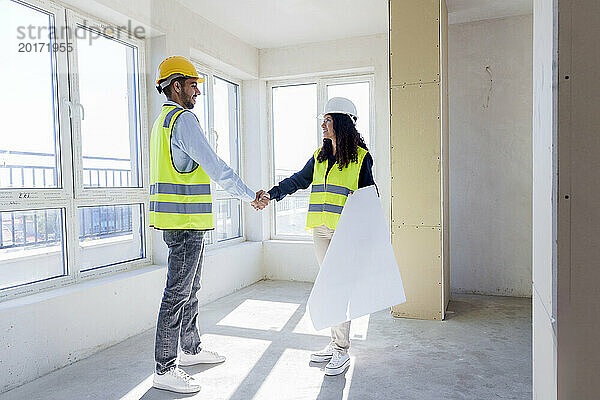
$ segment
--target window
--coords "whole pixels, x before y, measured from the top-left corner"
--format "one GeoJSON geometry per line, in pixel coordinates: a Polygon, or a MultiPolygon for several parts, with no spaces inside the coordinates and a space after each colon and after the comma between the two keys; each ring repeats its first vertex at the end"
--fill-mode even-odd
{"type": "Polygon", "coordinates": [[[341,83],[333,83],[327,84],[327,100],[333,97],[345,97],[352,101],[357,108],[358,118],[356,125],[358,131],[368,145],[370,137],[370,81],[357,81],[359,82],[341,83]]]}
{"type": "MultiPolygon", "coordinates": [[[[327,100],[332,97],[346,97],[353,101],[357,108],[358,114],[357,128],[369,148],[371,147],[372,118],[371,99],[373,80],[372,76],[355,76],[351,77],[317,79],[301,82],[269,82],[269,91],[271,98],[271,116],[273,179],[274,185],[301,169],[322,143],[321,121],[316,118],[322,111],[327,100]]],[[[305,190],[300,190],[276,203],[273,212],[273,238],[306,238],[309,233],[305,228],[311,187],[305,190]]]]}
{"type": "MultiPolygon", "coordinates": [[[[197,103],[192,110],[197,116],[210,144],[221,159],[225,161],[236,173],[240,174],[239,111],[239,84],[204,66],[196,65],[198,71],[205,81],[199,88],[202,93],[197,98],[197,103]]],[[[212,190],[213,196],[213,213],[215,220],[215,230],[208,236],[207,245],[242,237],[242,211],[241,200],[232,197],[217,184],[213,184],[212,190]]]]}
{"type": "Polygon", "coordinates": [[[57,79],[59,63],[65,59],[57,59],[58,54],[51,52],[18,52],[20,46],[23,42],[17,38],[17,27],[31,25],[50,30],[58,23],[54,14],[25,6],[11,1],[5,1],[0,4],[0,33],[2,37],[0,48],[9,60],[5,60],[0,67],[4,76],[11,78],[5,80],[4,87],[5,93],[12,93],[12,96],[2,96],[0,102],[3,112],[5,123],[0,144],[0,189],[19,188],[25,189],[40,188],[57,188],[62,186],[59,164],[60,157],[59,116],[56,105],[59,101],[57,79]],[[41,92],[47,95],[28,95],[41,92]],[[31,113],[35,109],[35,117],[31,119],[31,113]],[[22,127],[25,120],[27,128],[22,127]]]}
{"type": "Polygon", "coordinates": [[[79,88],[78,92],[81,115],[80,133],[81,137],[81,155],[84,187],[140,187],[139,126],[137,109],[137,73],[136,69],[137,55],[137,47],[110,38],[101,36],[91,41],[84,37],[76,39],[78,80],[79,88]]]}
{"type": "Polygon", "coordinates": [[[1,74],[6,77],[5,87],[13,96],[0,99],[6,124],[0,147],[0,300],[150,263],[145,216],[148,208],[147,181],[144,177],[142,161],[147,150],[146,128],[142,118],[145,112],[144,51],[143,40],[49,2],[7,0],[0,4],[0,47],[8,59],[0,67],[1,74]]]}
{"type": "MultiPolygon", "coordinates": [[[[317,84],[313,84],[272,87],[272,112],[273,136],[275,183],[279,182],[301,169],[318,147],[317,118],[317,84]]],[[[310,193],[310,188],[306,190],[301,190],[275,203],[275,225],[276,233],[284,235],[304,234],[310,193]]]]}

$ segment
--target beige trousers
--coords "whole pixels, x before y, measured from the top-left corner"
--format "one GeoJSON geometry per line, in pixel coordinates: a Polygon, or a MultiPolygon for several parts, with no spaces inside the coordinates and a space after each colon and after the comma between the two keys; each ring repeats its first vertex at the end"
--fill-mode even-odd
{"type": "MultiPolygon", "coordinates": [[[[322,263],[334,232],[335,231],[325,226],[321,226],[313,228],[313,237],[316,254],[320,267],[322,263]]],[[[341,324],[331,328],[332,347],[336,350],[346,354],[350,346],[350,320],[341,324]]]]}

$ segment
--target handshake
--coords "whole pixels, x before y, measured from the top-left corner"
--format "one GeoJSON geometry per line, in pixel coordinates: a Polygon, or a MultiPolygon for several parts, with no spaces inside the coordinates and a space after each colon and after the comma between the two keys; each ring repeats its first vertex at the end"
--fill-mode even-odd
{"type": "Polygon", "coordinates": [[[256,210],[261,210],[263,209],[269,204],[270,200],[270,195],[266,192],[263,190],[259,190],[256,194],[256,198],[250,203],[254,208],[256,210]]]}

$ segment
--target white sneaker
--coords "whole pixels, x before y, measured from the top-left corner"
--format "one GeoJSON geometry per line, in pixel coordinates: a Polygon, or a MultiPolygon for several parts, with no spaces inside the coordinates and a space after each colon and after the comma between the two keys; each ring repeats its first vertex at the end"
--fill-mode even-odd
{"type": "Polygon", "coordinates": [[[169,370],[165,373],[161,375],[155,372],[153,380],[153,387],[179,393],[194,393],[200,391],[201,387],[195,379],[180,368],[175,367],[169,370]]]}
{"type": "Polygon", "coordinates": [[[180,366],[189,366],[199,364],[209,364],[220,363],[224,362],[226,358],[222,356],[215,352],[203,349],[198,353],[194,355],[186,354],[183,350],[180,354],[179,363],[180,366]]]}
{"type": "Polygon", "coordinates": [[[332,358],[333,352],[334,351],[332,346],[330,342],[325,348],[321,350],[311,354],[311,361],[316,362],[324,362],[328,361],[332,358]]]}
{"type": "Polygon", "coordinates": [[[338,351],[334,351],[330,362],[326,365],[325,370],[325,375],[333,376],[334,375],[338,375],[342,373],[349,367],[350,363],[350,356],[346,353],[342,353],[338,351]]]}

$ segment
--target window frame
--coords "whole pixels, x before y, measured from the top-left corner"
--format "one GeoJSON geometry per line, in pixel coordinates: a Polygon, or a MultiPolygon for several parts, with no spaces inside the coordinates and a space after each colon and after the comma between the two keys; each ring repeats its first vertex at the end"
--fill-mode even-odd
{"type": "MultiPolygon", "coordinates": [[[[301,78],[277,80],[267,81],[267,114],[268,126],[267,145],[270,156],[268,157],[269,165],[269,180],[272,186],[276,185],[275,178],[275,159],[274,138],[273,115],[273,88],[280,87],[316,84],[317,94],[317,106],[316,115],[318,116],[322,111],[327,101],[327,86],[331,85],[356,83],[365,82],[369,82],[369,141],[367,145],[372,156],[375,157],[375,109],[374,86],[375,82],[374,73],[362,73],[358,74],[346,74],[315,76],[309,76],[301,78]]],[[[271,240],[279,240],[303,242],[312,240],[312,236],[308,233],[296,235],[284,234],[278,234],[276,228],[276,207],[270,207],[270,236],[271,240]]],[[[317,139],[317,143],[321,143],[322,139],[322,132],[320,128],[320,124],[317,119],[315,127],[317,139]]]]}
{"type": "MultiPolygon", "coordinates": [[[[241,120],[243,115],[242,92],[242,81],[208,65],[198,61],[192,58],[191,61],[199,74],[206,76],[206,89],[207,113],[208,111],[207,121],[208,125],[205,134],[210,145],[213,146],[217,143],[213,133],[214,129],[214,89],[213,80],[216,78],[226,81],[237,86],[237,116],[236,120],[237,130],[237,164],[239,167],[237,174],[242,178],[245,172],[242,160],[242,149],[244,148],[242,126],[241,120]]],[[[240,236],[219,241],[216,240],[216,229],[210,232],[211,238],[211,243],[207,245],[207,249],[216,249],[241,243],[246,241],[244,203],[241,199],[240,202],[240,236]]],[[[237,198],[227,194],[225,196],[219,195],[216,189],[216,183],[211,180],[211,192],[213,195],[213,207],[217,200],[235,199],[237,198]]],[[[213,209],[213,213],[216,226],[216,216],[213,209]]]]}
{"type": "MultiPolygon", "coordinates": [[[[137,106],[136,115],[139,132],[138,154],[139,160],[140,188],[113,188],[83,189],[81,153],[81,109],[78,105],[79,95],[77,68],[76,38],[56,37],[63,26],[73,29],[76,23],[85,20],[87,25],[117,28],[118,24],[111,24],[48,0],[10,0],[20,5],[53,15],[55,28],[54,39],[55,43],[74,46],[72,52],[54,52],[55,101],[54,106],[58,133],[55,139],[57,143],[57,168],[60,172],[60,185],[56,188],[0,188],[0,212],[52,209],[57,208],[63,211],[63,244],[66,275],[32,282],[0,290],[0,302],[65,286],[150,265],[152,261],[152,240],[148,223],[149,207],[149,177],[147,169],[149,158],[149,147],[147,131],[147,98],[145,76],[145,40],[130,37],[123,30],[118,40],[137,48],[137,63],[135,67],[137,78],[137,106]],[[136,205],[142,204],[141,226],[143,258],[82,272],[80,253],[78,208],[84,206],[125,205],[136,205]]],[[[106,35],[116,40],[116,30],[114,35],[106,35]]]]}
{"type": "MultiPolygon", "coordinates": [[[[108,275],[151,264],[151,254],[149,218],[149,171],[147,167],[149,163],[149,142],[147,120],[147,104],[145,70],[145,40],[127,36],[122,30],[119,38],[116,31],[111,35],[103,33],[101,35],[129,46],[135,47],[137,51],[137,64],[136,68],[137,79],[138,109],[136,115],[139,132],[138,139],[138,170],[140,187],[126,187],[84,188],[83,183],[82,142],[81,129],[82,107],[74,107],[73,113],[72,134],[74,143],[72,147],[73,155],[73,170],[77,172],[74,178],[74,213],[77,214],[79,207],[90,206],[121,205],[142,205],[141,225],[142,223],[143,257],[136,260],[123,262],[118,264],[85,271],[81,271],[81,260],[79,252],[80,246],[77,246],[75,257],[77,272],[82,280],[108,275]]],[[[115,26],[93,17],[66,8],[67,22],[73,33],[78,24],[85,24],[92,27],[97,26],[102,28],[115,26]]],[[[72,104],[79,104],[79,93],[77,40],[73,40],[73,51],[68,53],[70,74],[72,81],[72,104]]],[[[73,215],[73,222],[78,223],[78,215],[73,215]]],[[[79,237],[77,224],[77,237],[79,237]]]]}

